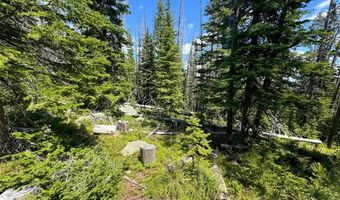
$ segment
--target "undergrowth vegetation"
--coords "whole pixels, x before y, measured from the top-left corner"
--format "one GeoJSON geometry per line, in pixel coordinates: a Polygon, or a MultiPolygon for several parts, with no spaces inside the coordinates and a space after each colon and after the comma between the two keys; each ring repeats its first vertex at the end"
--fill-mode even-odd
{"type": "Polygon", "coordinates": [[[224,156],[218,160],[220,166],[223,166],[227,183],[231,196],[235,199],[324,199],[340,199],[340,153],[340,148],[335,148],[331,150],[322,145],[316,148],[308,144],[302,144],[290,143],[276,140],[278,141],[264,141],[255,145],[247,152],[240,154],[224,156]]]}
{"type": "Polygon", "coordinates": [[[183,158],[187,155],[182,139],[188,136],[184,134],[172,136],[146,136],[157,126],[165,126],[156,121],[147,119],[141,122],[132,117],[122,116],[121,120],[129,121],[130,132],[116,135],[102,135],[98,136],[87,133],[92,129],[91,121],[83,121],[80,125],[60,123],[55,123],[48,127],[41,127],[28,133],[15,133],[16,138],[23,140],[30,144],[28,150],[15,154],[1,157],[0,166],[0,193],[11,188],[15,189],[30,186],[38,186],[42,189],[38,196],[32,196],[32,199],[124,199],[138,194],[144,199],[216,199],[218,191],[218,182],[211,170],[212,164],[216,163],[222,170],[228,189],[230,199],[340,199],[340,173],[339,148],[328,149],[323,145],[315,148],[307,144],[290,143],[277,140],[273,141],[263,140],[242,151],[235,150],[219,152],[217,160],[210,156],[196,160],[194,165],[184,162],[183,158]],[[142,140],[155,145],[157,149],[157,157],[154,163],[144,166],[140,160],[138,153],[128,157],[123,157],[120,152],[129,141],[142,140]],[[129,188],[125,186],[124,174],[146,188],[129,188]]]}

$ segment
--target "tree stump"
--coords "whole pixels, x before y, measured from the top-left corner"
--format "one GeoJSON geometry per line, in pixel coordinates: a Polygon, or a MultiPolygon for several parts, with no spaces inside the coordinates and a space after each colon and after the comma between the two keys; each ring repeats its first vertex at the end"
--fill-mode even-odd
{"type": "Polygon", "coordinates": [[[128,132],[129,130],[128,122],[126,121],[118,121],[118,125],[117,126],[118,130],[124,132],[128,132]]]}
{"type": "Polygon", "coordinates": [[[156,157],[156,146],[154,145],[147,145],[142,147],[141,148],[141,157],[143,164],[149,164],[155,161],[156,157]]]}

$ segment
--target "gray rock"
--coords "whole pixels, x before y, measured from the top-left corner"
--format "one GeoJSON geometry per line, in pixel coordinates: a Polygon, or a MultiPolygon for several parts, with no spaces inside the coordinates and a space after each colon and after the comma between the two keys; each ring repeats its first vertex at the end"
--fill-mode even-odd
{"type": "Polygon", "coordinates": [[[191,163],[193,159],[191,158],[193,157],[183,157],[181,160],[182,163],[185,164],[191,163]]]}
{"type": "Polygon", "coordinates": [[[93,133],[98,134],[113,134],[117,131],[117,127],[114,125],[95,125],[93,129],[93,133]]]}
{"type": "Polygon", "coordinates": [[[176,166],[174,164],[170,163],[168,165],[167,163],[167,168],[170,173],[171,173],[175,172],[176,168],[176,166]]]}
{"type": "Polygon", "coordinates": [[[14,190],[10,189],[5,191],[5,192],[0,195],[0,200],[26,200],[28,195],[36,195],[40,193],[40,188],[39,186],[35,186],[33,187],[28,187],[22,190],[14,190]]]}
{"type": "Polygon", "coordinates": [[[130,104],[126,103],[122,105],[119,105],[119,108],[118,108],[120,112],[126,115],[131,116],[136,116],[140,115],[138,113],[130,104]]]}
{"type": "Polygon", "coordinates": [[[125,146],[121,152],[122,155],[125,156],[130,156],[138,152],[140,152],[140,148],[146,146],[147,146],[150,144],[144,141],[138,140],[136,141],[128,142],[126,146],[125,146]]]}

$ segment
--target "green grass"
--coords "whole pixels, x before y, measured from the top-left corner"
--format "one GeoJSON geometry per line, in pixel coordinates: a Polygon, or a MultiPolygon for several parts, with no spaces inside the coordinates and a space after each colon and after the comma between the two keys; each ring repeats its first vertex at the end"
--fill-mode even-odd
{"type": "Polygon", "coordinates": [[[176,197],[182,199],[206,199],[216,193],[215,189],[207,188],[214,183],[214,178],[206,173],[210,167],[209,162],[205,161],[200,170],[202,174],[199,181],[180,161],[184,155],[176,137],[158,136],[147,138],[146,135],[155,128],[157,122],[150,120],[139,122],[133,117],[123,116],[120,120],[128,120],[131,132],[114,135],[105,135],[95,136],[89,133],[93,125],[90,121],[86,121],[79,127],[72,124],[56,123],[50,132],[40,131],[28,134],[17,133],[18,137],[39,144],[36,147],[23,152],[1,158],[4,161],[0,163],[0,193],[9,188],[19,188],[26,185],[38,185],[43,189],[38,199],[98,199],[118,199],[130,195],[131,191],[124,188],[123,176],[128,172],[129,177],[146,186],[146,190],[137,191],[147,198],[154,199],[167,199],[176,197]],[[127,143],[135,140],[142,140],[157,146],[157,160],[150,165],[145,166],[141,163],[138,153],[129,157],[123,157],[120,153],[127,143]],[[170,173],[166,167],[170,163],[176,165],[175,172],[170,173]]]}
{"type": "MultiPolygon", "coordinates": [[[[109,135],[94,136],[89,133],[92,129],[92,123],[84,121],[81,127],[59,122],[52,126],[51,131],[36,131],[30,134],[17,134],[19,138],[27,139],[37,144],[26,151],[1,158],[0,167],[0,193],[9,188],[16,188],[26,185],[38,185],[43,189],[38,199],[120,199],[126,197],[142,197],[146,199],[215,199],[217,192],[217,182],[210,169],[212,161],[202,159],[197,168],[192,169],[191,165],[185,165],[181,161],[184,155],[179,140],[180,136],[155,136],[147,138],[146,135],[156,127],[160,126],[159,122],[147,119],[143,122],[138,122],[135,118],[124,116],[114,121],[123,120],[128,121],[131,132],[119,134],[115,136],[109,135]],[[155,162],[145,167],[141,162],[138,153],[129,157],[124,157],[119,153],[127,143],[136,140],[142,140],[157,146],[157,157],[155,162]],[[136,187],[126,187],[126,182],[123,178],[124,174],[146,186],[146,190],[136,187]],[[171,172],[167,169],[168,164],[175,165],[175,170],[171,172]]],[[[332,149],[327,149],[323,144],[315,150],[311,145],[286,142],[281,140],[269,140],[255,144],[245,152],[235,152],[231,155],[221,152],[216,162],[222,170],[228,189],[230,199],[331,199],[340,199],[340,148],[337,146],[332,149]]]]}
{"type": "Polygon", "coordinates": [[[322,145],[315,149],[310,144],[301,144],[293,143],[277,140],[273,141],[263,141],[262,143],[254,145],[251,149],[244,153],[232,156],[221,156],[218,160],[219,165],[223,167],[227,183],[232,199],[320,199],[340,199],[340,174],[339,147],[335,147],[331,150],[322,145]]]}

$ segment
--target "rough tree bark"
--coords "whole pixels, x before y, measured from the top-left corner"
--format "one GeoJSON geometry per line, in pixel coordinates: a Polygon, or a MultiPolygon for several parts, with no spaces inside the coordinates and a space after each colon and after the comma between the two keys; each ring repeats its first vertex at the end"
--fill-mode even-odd
{"type": "Polygon", "coordinates": [[[9,132],[6,124],[5,114],[3,105],[0,102],[0,153],[1,155],[9,138],[9,132]]]}
{"type": "Polygon", "coordinates": [[[337,107],[337,110],[334,116],[332,121],[332,125],[330,131],[330,133],[327,139],[327,147],[330,148],[332,147],[333,142],[335,135],[339,132],[340,122],[340,99],[337,107]]]}
{"type": "MultiPolygon", "coordinates": [[[[247,77],[246,82],[245,90],[244,93],[244,97],[242,105],[242,109],[241,130],[241,134],[245,137],[247,137],[249,133],[249,120],[250,110],[252,106],[254,91],[256,88],[255,83],[256,85],[256,82],[255,77],[247,77]]],[[[256,9],[253,12],[253,19],[251,23],[251,27],[259,22],[260,13],[258,13],[256,9]]],[[[258,37],[259,36],[255,35],[251,37],[251,45],[255,47],[258,43],[258,37]]],[[[252,61],[250,61],[248,69],[249,71],[253,71],[256,67],[252,61]]],[[[256,57],[256,52],[252,51],[251,53],[252,55],[250,56],[256,57]]]]}
{"type": "MultiPolygon", "coordinates": [[[[238,26],[240,18],[240,10],[238,6],[237,5],[236,0],[234,0],[233,3],[233,16],[231,35],[231,56],[230,54],[231,60],[229,74],[231,78],[235,73],[235,69],[234,56],[236,49],[238,39],[237,38],[237,34],[238,26]]],[[[227,140],[229,140],[232,134],[233,123],[234,115],[234,102],[235,90],[234,81],[232,78],[231,80],[228,87],[228,102],[229,104],[227,112],[227,140]]]]}

